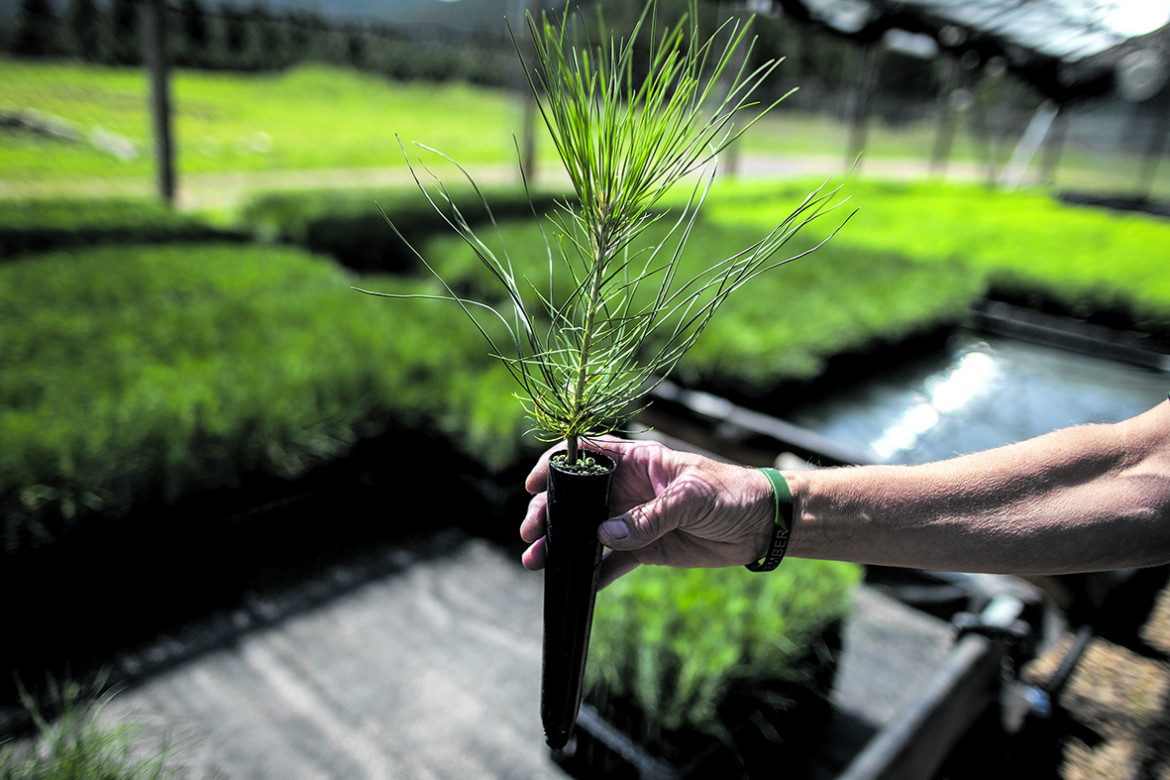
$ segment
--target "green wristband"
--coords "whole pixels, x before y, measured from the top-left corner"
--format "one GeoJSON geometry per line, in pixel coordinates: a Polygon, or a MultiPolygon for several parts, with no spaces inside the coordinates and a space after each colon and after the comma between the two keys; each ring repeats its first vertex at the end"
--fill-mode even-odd
{"type": "Polygon", "coordinates": [[[749,570],[755,572],[765,572],[775,570],[783,559],[788,545],[792,522],[792,498],[790,488],[780,472],[772,468],[760,468],[759,470],[766,475],[772,485],[775,502],[774,532],[768,552],[761,560],[745,565],[749,570]]]}

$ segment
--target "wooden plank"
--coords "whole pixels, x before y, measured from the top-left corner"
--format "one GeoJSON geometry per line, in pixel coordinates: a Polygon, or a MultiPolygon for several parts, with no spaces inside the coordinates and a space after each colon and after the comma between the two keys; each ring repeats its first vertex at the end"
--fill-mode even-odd
{"type": "Polygon", "coordinates": [[[946,661],[934,675],[929,685],[906,712],[880,733],[852,763],[839,780],[919,780],[933,776],[955,743],[998,697],[999,684],[1004,647],[980,635],[968,634],[959,641],[946,661]]]}

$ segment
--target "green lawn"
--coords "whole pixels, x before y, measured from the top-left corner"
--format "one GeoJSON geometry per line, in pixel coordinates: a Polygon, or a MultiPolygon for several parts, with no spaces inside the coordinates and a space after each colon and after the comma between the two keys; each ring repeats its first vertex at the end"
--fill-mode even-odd
{"type": "MultiPolygon", "coordinates": [[[[334,169],[400,168],[405,173],[397,138],[425,143],[472,167],[515,164],[514,137],[523,133],[522,102],[515,93],[458,83],[392,82],[372,75],[335,67],[305,66],[278,73],[253,74],[174,70],[172,88],[179,175],[334,169]]],[[[152,175],[145,75],[140,68],[95,66],[66,62],[31,62],[0,59],[0,107],[7,111],[33,109],[74,122],[86,134],[103,129],[134,141],[139,151],[138,159],[122,160],[90,144],[49,138],[0,124],[0,183],[43,183],[91,179],[149,179],[152,175]]],[[[740,148],[744,154],[810,161],[832,175],[845,167],[849,146],[847,127],[798,91],[746,136],[740,148]]],[[[1142,161],[1135,156],[1086,150],[1070,145],[1063,153],[1056,183],[1061,186],[1124,192],[1135,186],[1142,161]]],[[[863,164],[904,160],[924,170],[936,137],[933,120],[925,119],[894,127],[871,122],[863,164]]],[[[948,170],[983,177],[983,155],[960,117],[948,170]]],[[[1000,167],[1011,155],[1014,138],[1001,139],[992,154],[1000,167]]],[[[1170,192],[1170,169],[1154,182],[1155,195],[1170,192]]],[[[539,144],[543,160],[552,161],[550,144],[539,144]]]]}
{"type": "MultiPolygon", "coordinates": [[[[397,136],[407,142],[422,141],[469,164],[510,162],[514,158],[512,137],[521,125],[522,106],[513,94],[460,84],[396,83],[342,69],[315,66],[268,74],[229,74],[175,70],[172,87],[179,174],[190,173],[378,167],[402,165],[397,136]]],[[[131,139],[144,151],[136,160],[123,161],[89,144],[65,142],[6,127],[0,128],[0,179],[39,181],[91,177],[150,176],[150,126],[147,112],[146,81],[141,70],[64,63],[46,64],[0,60],[0,106],[41,111],[77,123],[88,132],[100,127],[131,139]]]]}
{"type": "MultiPolygon", "coordinates": [[[[882,343],[896,343],[909,336],[952,324],[984,296],[985,274],[942,257],[927,265],[890,249],[869,250],[835,238],[808,257],[769,271],[731,295],[677,368],[677,379],[722,392],[764,396],[785,382],[808,380],[817,377],[833,355],[882,343]]],[[[714,260],[733,256],[751,242],[761,240],[810,190],[785,189],[781,195],[752,189],[750,220],[733,217],[740,188],[723,188],[708,201],[708,218],[698,221],[680,261],[679,278],[695,278],[714,260]]],[[[498,303],[503,289],[461,238],[442,234],[421,246],[422,253],[456,289],[474,289],[480,298],[498,303]]],[[[494,252],[507,252],[517,277],[546,280],[548,256],[544,241],[548,226],[541,229],[531,220],[502,222],[496,230],[482,230],[482,238],[494,252]]],[[[774,260],[801,254],[845,220],[852,203],[825,214],[780,249],[774,260]]],[[[657,244],[672,248],[677,238],[668,237],[669,221],[663,220],[647,229],[631,251],[657,244]]],[[[547,291],[542,285],[532,292],[531,306],[539,306],[536,295],[547,291]]],[[[663,346],[651,338],[651,352],[663,346]]]]}
{"type": "MultiPolygon", "coordinates": [[[[1063,310],[1081,317],[1104,311],[1121,316],[1143,331],[1170,336],[1170,276],[1166,275],[1165,248],[1170,245],[1170,221],[1139,214],[1119,214],[1093,208],[1064,205],[1040,191],[1002,192],[975,185],[943,185],[927,182],[898,183],[846,180],[843,189],[858,213],[832,241],[833,251],[878,256],[885,253],[932,264],[952,263],[985,276],[993,289],[1026,299],[1039,297],[1058,303],[1063,310]]],[[[799,185],[772,183],[725,187],[708,204],[707,219],[757,229],[772,223],[777,212],[803,191],[799,185]]],[[[824,226],[813,224],[811,232],[824,234],[824,226]]]]}

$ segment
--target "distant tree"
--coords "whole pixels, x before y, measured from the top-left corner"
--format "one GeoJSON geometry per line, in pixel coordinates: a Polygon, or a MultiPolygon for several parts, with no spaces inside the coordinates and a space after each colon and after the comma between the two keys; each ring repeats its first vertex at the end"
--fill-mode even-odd
{"type": "Polygon", "coordinates": [[[208,64],[212,42],[211,30],[207,12],[199,0],[179,0],[173,26],[174,52],[174,59],[177,64],[195,67],[204,67],[208,64]]]}
{"type": "Polygon", "coordinates": [[[352,23],[346,25],[343,29],[345,47],[344,64],[360,69],[366,65],[368,52],[367,45],[368,32],[361,24],[352,23]]]}
{"type": "Polygon", "coordinates": [[[32,57],[51,56],[61,54],[63,50],[59,27],[59,21],[49,0],[21,0],[16,16],[11,42],[11,52],[17,56],[32,57]]]}
{"type": "Polygon", "coordinates": [[[111,0],[107,20],[106,58],[112,63],[126,65],[142,63],[140,23],[140,12],[138,0],[111,0]]]}
{"type": "Polygon", "coordinates": [[[339,34],[329,19],[314,13],[310,18],[313,44],[310,56],[314,61],[323,62],[339,62],[339,57],[337,53],[339,34]]]}
{"type": "Polygon", "coordinates": [[[95,61],[100,58],[101,44],[98,32],[102,25],[102,14],[94,0],[71,0],[65,12],[65,27],[69,40],[69,48],[72,53],[86,61],[95,61]]]}
{"type": "Polygon", "coordinates": [[[252,71],[282,67],[290,62],[289,45],[284,29],[290,26],[289,17],[281,18],[271,12],[261,0],[253,0],[248,6],[231,3],[220,4],[217,14],[221,33],[220,38],[222,44],[218,65],[227,68],[252,71]]]}
{"type": "Polygon", "coordinates": [[[250,45],[252,34],[249,13],[242,7],[227,2],[220,6],[219,13],[222,30],[223,55],[221,64],[229,69],[250,70],[257,66],[252,60],[253,52],[250,45]]]}
{"type": "Polygon", "coordinates": [[[255,58],[259,66],[266,69],[285,67],[292,59],[286,41],[287,21],[274,14],[262,0],[254,0],[249,11],[252,28],[251,44],[255,52],[255,58]]]}
{"type": "Polygon", "coordinates": [[[292,9],[286,13],[285,20],[287,32],[287,44],[292,61],[301,61],[319,58],[322,37],[325,26],[323,19],[318,15],[308,10],[292,9]]]}

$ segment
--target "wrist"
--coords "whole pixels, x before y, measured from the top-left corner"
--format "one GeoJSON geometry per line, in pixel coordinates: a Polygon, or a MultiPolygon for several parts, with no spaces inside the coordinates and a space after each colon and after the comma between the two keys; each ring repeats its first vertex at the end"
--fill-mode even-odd
{"type": "Polygon", "coordinates": [[[792,497],[792,531],[788,553],[794,557],[824,560],[852,560],[842,546],[851,537],[859,532],[859,526],[866,514],[860,510],[846,509],[841,496],[848,495],[853,481],[851,475],[855,473],[852,468],[818,468],[785,472],[792,497]]]}
{"type": "Polygon", "coordinates": [[[750,498],[748,513],[750,526],[753,530],[752,558],[748,563],[759,561],[766,556],[771,548],[776,528],[776,497],[772,482],[764,472],[757,468],[750,469],[751,488],[748,494],[750,498]]]}
{"type": "Polygon", "coordinates": [[[749,570],[755,572],[771,572],[782,563],[787,551],[793,523],[792,496],[787,480],[780,471],[774,468],[762,468],[758,471],[765,475],[771,487],[772,499],[772,531],[769,546],[764,556],[745,565],[749,570]]]}

